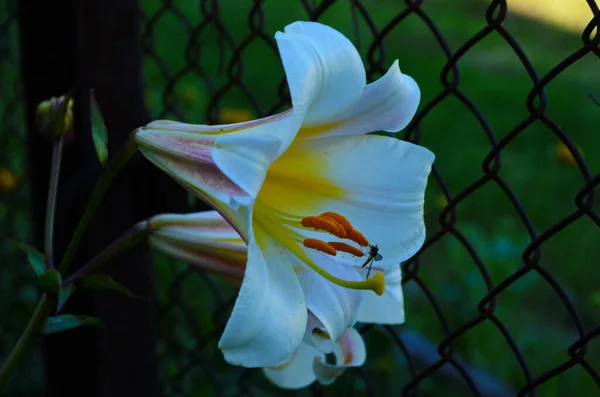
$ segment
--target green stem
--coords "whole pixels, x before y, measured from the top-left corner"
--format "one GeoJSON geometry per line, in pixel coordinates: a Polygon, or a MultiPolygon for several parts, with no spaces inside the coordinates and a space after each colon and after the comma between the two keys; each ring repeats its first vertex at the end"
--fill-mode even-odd
{"type": "Polygon", "coordinates": [[[34,339],[38,337],[42,329],[46,319],[50,314],[55,304],[55,299],[51,298],[47,294],[43,294],[24,331],[0,370],[0,391],[24,357],[34,339]]]}
{"type": "Polygon", "coordinates": [[[54,269],[53,252],[53,235],[55,210],[58,184],[60,173],[60,167],[64,140],[61,137],[54,145],[53,150],[49,184],[47,201],[45,227],[44,244],[44,252],[46,260],[46,270],[54,269]]]}
{"type": "Polygon", "coordinates": [[[94,213],[100,203],[112,181],[127,162],[137,151],[137,146],[133,134],[128,137],[124,145],[117,154],[115,158],[111,161],[103,175],[97,183],[92,194],[92,196],[82,216],[60,264],[59,269],[60,273],[64,275],[68,271],[79,244],[84,234],[88,227],[94,213]]]}
{"type": "Polygon", "coordinates": [[[103,264],[113,259],[124,251],[144,240],[151,231],[148,220],[144,220],[136,224],[107,247],[95,257],[72,274],[63,280],[63,285],[67,285],[72,282],[87,275],[92,271],[103,264]]]}

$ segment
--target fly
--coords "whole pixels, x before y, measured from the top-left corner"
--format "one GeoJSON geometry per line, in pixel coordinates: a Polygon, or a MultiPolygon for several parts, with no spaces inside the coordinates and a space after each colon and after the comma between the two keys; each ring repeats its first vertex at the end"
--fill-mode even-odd
{"type": "Polygon", "coordinates": [[[370,274],[371,268],[373,261],[378,261],[382,259],[382,255],[379,254],[379,250],[378,245],[370,245],[369,248],[369,252],[368,257],[362,265],[361,267],[365,267],[366,265],[370,265],[369,266],[366,278],[368,278],[370,274]]]}

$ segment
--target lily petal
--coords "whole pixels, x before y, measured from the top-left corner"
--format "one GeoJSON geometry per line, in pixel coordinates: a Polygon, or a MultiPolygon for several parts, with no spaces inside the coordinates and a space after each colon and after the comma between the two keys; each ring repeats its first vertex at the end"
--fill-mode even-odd
{"type": "Polygon", "coordinates": [[[338,212],[348,218],[355,228],[363,233],[371,244],[379,244],[379,252],[384,258],[376,264],[383,268],[402,262],[416,253],[424,243],[425,231],[423,212],[424,194],[434,155],[427,149],[410,143],[386,137],[368,135],[324,138],[316,140],[300,140],[295,143],[271,167],[257,201],[268,202],[271,208],[286,209],[287,213],[302,216],[330,211],[338,212]]]}
{"type": "Polygon", "coordinates": [[[198,135],[189,137],[184,134],[171,134],[158,130],[143,128],[137,130],[135,136],[141,152],[153,163],[168,174],[185,187],[196,186],[203,186],[202,197],[210,204],[220,203],[221,207],[230,201],[231,197],[246,195],[247,193],[236,185],[215,166],[211,153],[215,138],[198,135]]]}
{"type": "MultiPolygon", "coordinates": [[[[385,291],[382,296],[378,296],[369,291],[362,292],[362,298],[358,314],[357,321],[365,323],[388,324],[402,324],[405,320],[404,302],[401,282],[402,278],[400,265],[396,264],[384,269],[379,269],[374,265],[371,272],[380,271],[384,270],[385,284],[385,291]]],[[[366,274],[366,268],[360,272],[366,274]]]]}
{"type": "Polygon", "coordinates": [[[309,128],[301,130],[300,137],[310,139],[340,135],[360,135],[378,131],[397,132],[405,128],[413,118],[417,110],[421,95],[419,87],[413,78],[400,72],[397,59],[385,75],[376,81],[367,85],[360,98],[349,109],[330,120],[329,124],[320,128],[309,128]]]}
{"type": "MultiPolygon", "coordinates": [[[[361,291],[341,287],[330,282],[306,266],[298,259],[294,265],[298,279],[306,297],[307,308],[327,331],[328,337],[320,332],[312,336],[316,339],[315,346],[327,349],[327,338],[335,342],[339,340],[347,329],[355,323],[358,309],[362,295],[361,291]]],[[[315,252],[310,254],[317,265],[337,277],[351,281],[362,281],[361,276],[354,268],[340,263],[322,253],[315,252]]],[[[371,294],[377,296],[371,290],[371,294]]]]}
{"type": "Polygon", "coordinates": [[[219,343],[225,359],[229,363],[246,367],[261,367],[277,365],[291,356],[298,348],[303,338],[307,319],[307,311],[301,287],[291,266],[283,260],[275,260],[281,250],[269,236],[260,236],[261,248],[256,243],[256,239],[251,239],[248,249],[248,260],[245,274],[238,297],[219,343]]]}
{"type": "Polygon", "coordinates": [[[142,153],[152,162],[197,196],[231,220],[243,237],[247,240],[250,225],[244,222],[245,214],[240,214],[232,203],[251,202],[256,196],[264,180],[268,168],[294,140],[302,121],[303,116],[291,110],[271,117],[241,123],[217,126],[196,125],[165,120],[158,120],[136,130],[135,138],[142,153]]]}
{"type": "Polygon", "coordinates": [[[324,355],[313,346],[303,343],[289,360],[277,366],[264,368],[263,371],[266,377],[272,382],[278,386],[285,389],[300,389],[308,386],[314,382],[316,378],[312,368],[315,357],[323,357],[324,355]]]}
{"type": "Polygon", "coordinates": [[[336,363],[335,365],[325,363],[322,357],[315,357],[313,363],[313,370],[318,380],[321,384],[328,385],[334,382],[337,377],[343,373],[346,368],[362,366],[366,358],[366,349],[360,333],[353,328],[349,328],[336,345],[334,352],[336,363]]]}
{"type": "Polygon", "coordinates": [[[283,33],[278,31],[275,36],[284,68],[292,100],[294,111],[305,113],[304,125],[317,125],[327,123],[334,117],[347,111],[360,97],[366,85],[366,75],[363,63],[358,52],[351,42],[341,33],[330,27],[317,22],[307,22],[299,21],[286,26],[283,33]]]}
{"type": "Polygon", "coordinates": [[[303,342],[308,344],[316,348],[323,353],[332,353],[335,347],[335,342],[332,341],[323,323],[309,310],[308,313],[308,317],[305,334],[303,342]]]}
{"type": "Polygon", "coordinates": [[[251,197],[255,197],[263,181],[268,167],[294,138],[298,127],[293,128],[292,117],[271,117],[268,121],[258,122],[254,121],[225,126],[215,131],[214,127],[198,125],[192,129],[190,124],[162,121],[154,122],[136,131],[136,139],[143,154],[161,168],[183,181],[198,186],[205,186],[199,182],[209,182],[208,177],[203,181],[197,180],[213,168],[213,181],[216,175],[223,174],[217,182],[210,184],[207,193],[225,202],[220,191],[242,190],[251,197]],[[233,173],[232,167],[240,168],[233,173]],[[200,166],[197,170],[194,166],[200,166]]]}

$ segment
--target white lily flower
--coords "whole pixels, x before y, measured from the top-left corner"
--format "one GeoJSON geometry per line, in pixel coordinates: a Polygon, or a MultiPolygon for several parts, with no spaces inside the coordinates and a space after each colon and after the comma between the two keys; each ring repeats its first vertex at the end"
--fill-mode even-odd
{"type": "MultiPolygon", "coordinates": [[[[197,213],[183,214],[164,214],[153,217],[150,221],[151,232],[148,243],[156,250],[220,276],[238,286],[242,283],[246,261],[246,244],[232,226],[215,210],[197,213]]],[[[319,320],[309,311],[305,339],[294,354],[283,363],[276,366],[262,368],[268,379],[282,388],[295,389],[306,387],[316,380],[325,385],[332,383],[346,368],[360,366],[365,362],[366,350],[361,335],[353,328],[347,329],[337,343],[327,346],[327,340],[323,340],[319,344],[319,335],[312,336],[315,328],[319,329],[319,320]],[[333,353],[335,357],[335,365],[325,362],[325,353],[333,353]]],[[[368,299],[363,299],[358,318],[360,322],[390,322],[390,319],[397,319],[399,313],[403,314],[403,304],[399,273],[393,266],[385,270],[385,278],[399,281],[386,284],[385,290],[376,307],[363,306],[369,303],[368,299]],[[374,312],[382,321],[371,321],[374,312]]],[[[364,296],[378,296],[368,291],[361,291],[364,296]]],[[[356,266],[356,270],[365,272],[360,266],[356,266]]]]}
{"type": "MultiPolygon", "coordinates": [[[[396,61],[382,78],[367,86],[364,67],[357,51],[347,38],[332,28],[315,22],[295,22],[275,35],[292,99],[292,109],[277,115],[249,122],[215,126],[197,125],[159,120],[137,130],[136,139],[143,154],[154,163],[221,213],[248,243],[248,256],[240,293],[219,344],[227,362],[248,367],[262,367],[280,364],[296,352],[304,337],[310,311],[318,320],[315,342],[321,337],[330,342],[330,350],[356,321],[364,289],[383,293],[384,272],[417,253],[425,238],[423,211],[424,194],[434,155],[425,148],[392,138],[365,134],[381,130],[397,132],[407,125],[416,111],[420,97],[418,86],[412,78],[401,73],[396,61]],[[382,270],[367,280],[355,267],[367,258],[363,252],[337,250],[328,242],[339,243],[344,241],[364,247],[378,246],[383,259],[375,264],[382,270]]],[[[397,313],[394,322],[404,318],[402,313],[397,313]]]]}

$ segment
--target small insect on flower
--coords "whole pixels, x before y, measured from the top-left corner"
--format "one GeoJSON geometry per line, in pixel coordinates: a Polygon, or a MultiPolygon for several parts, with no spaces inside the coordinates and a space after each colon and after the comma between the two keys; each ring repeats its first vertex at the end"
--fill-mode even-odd
{"type": "Polygon", "coordinates": [[[361,267],[366,267],[364,266],[369,265],[369,267],[366,278],[368,278],[370,274],[372,263],[374,261],[380,261],[383,257],[379,254],[379,250],[378,245],[370,245],[369,248],[369,252],[368,257],[362,265],[361,267]]]}

